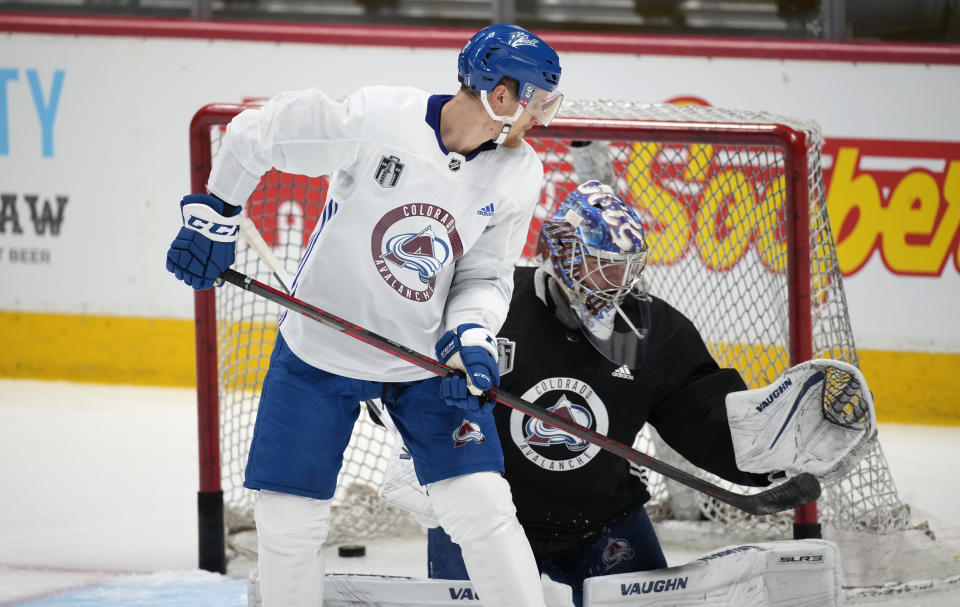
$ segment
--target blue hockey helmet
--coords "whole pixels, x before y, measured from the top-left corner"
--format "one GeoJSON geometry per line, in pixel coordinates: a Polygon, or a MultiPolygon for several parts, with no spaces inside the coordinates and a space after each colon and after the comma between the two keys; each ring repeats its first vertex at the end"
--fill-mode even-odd
{"type": "Polygon", "coordinates": [[[475,34],[462,48],[458,60],[458,76],[461,82],[473,91],[492,90],[505,75],[523,84],[527,83],[551,92],[558,86],[561,70],[557,53],[541,38],[522,27],[506,24],[496,24],[484,28],[475,34]]]}
{"type": "Polygon", "coordinates": [[[563,98],[557,89],[561,72],[558,55],[548,44],[535,34],[519,26],[506,24],[496,24],[484,28],[475,34],[462,48],[458,60],[458,78],[462,84],[471,90],[480,93],[485,106],[492,117],[510,124],[525,109],[543,125],[548,125],[558,111],[563,98]],[[519,82],[518,98],[521,105],[513,117],[495,116],[486,101],[486,96],[504,77],[509,77],[519,82]]]}

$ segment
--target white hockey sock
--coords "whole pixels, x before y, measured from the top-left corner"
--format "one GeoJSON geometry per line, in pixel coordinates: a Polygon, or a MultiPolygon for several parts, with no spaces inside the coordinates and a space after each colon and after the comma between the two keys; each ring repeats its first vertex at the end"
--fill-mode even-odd
{"type": "Polygon", "coordinates": [[[324,567],[322,549],[329,529],[330,513],[330,500],[320,500],[261,490],[255,502],[254,513],[258,536],[258,550],[259,588],[263,607],[321,607],[323,599],[324,567]]]}
{"type": "Polygon", "coordinates": [[[428,489],[434,509],[441,524],[454,542],[460,545],[467,571],[482,605],[500,607],[543,607],[544,599],[538,568],[523,530],[516,518],[516,513],[508,483],[497,472],[482,472],[460,476],[431,484],[428,489]]]}

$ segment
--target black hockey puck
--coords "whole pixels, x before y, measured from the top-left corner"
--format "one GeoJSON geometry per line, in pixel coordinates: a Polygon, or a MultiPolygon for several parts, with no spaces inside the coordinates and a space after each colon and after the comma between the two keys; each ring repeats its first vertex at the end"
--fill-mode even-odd
{"type": "Polygon", "coordinates": [[[341,557],[361,557],[365,556],[365,546],[361,545],[343,545],[338,548],[338,555],[341,557]]]}

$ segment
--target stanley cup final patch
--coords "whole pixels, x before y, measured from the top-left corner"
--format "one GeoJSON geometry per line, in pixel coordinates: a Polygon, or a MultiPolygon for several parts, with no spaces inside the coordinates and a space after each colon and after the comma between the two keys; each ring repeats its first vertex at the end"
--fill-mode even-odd
{"type": "Polygon", "coordinates": [[[501,377],[513,371],[516,346],[516,342],[501,337],[497,337],[498,361],[498,370],[501,377]]]}
{"type": "Polygon", "coordinates": [[[386,188],[392,188],[396,186],[398,182],[404,167],[404,163],[402,163],[398,157],[391,155],[383,155],[375,174],[375,179],[380,186],[386,188]]]}

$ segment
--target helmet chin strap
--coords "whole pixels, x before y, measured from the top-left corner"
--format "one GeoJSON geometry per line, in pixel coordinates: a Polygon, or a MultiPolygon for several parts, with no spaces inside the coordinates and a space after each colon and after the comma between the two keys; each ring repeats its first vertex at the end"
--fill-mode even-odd
{"type": "Polygon", "coordinates": [[[615,310],[626,323],[632,332],[636,335],[638,339],[643,339],[646,337],[647,331],[638,329],[621,307],[618,303],[614,303],[615,310]]]}
{"type": "Polygon", "coordinates": [[[509,134],[514,122],[519,118],[522,113],[524,108],[518,104],[518,108],[513,116],[499,116],[495,114],[488,101],[487,95],[487,91],[481,89],[480,94],[481,102],[488,114],[493,120],[502,122],[501,130],[498,136],[494,141],[495,144],[502,144],[509,134]]]}

